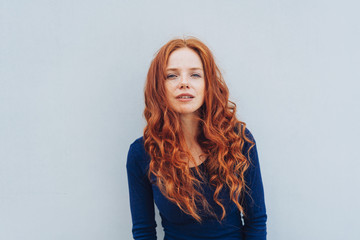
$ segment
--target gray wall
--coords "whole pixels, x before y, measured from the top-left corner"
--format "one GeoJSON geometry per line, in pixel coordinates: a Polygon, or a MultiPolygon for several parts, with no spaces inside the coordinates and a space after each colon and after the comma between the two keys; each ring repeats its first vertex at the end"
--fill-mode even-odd
{"type": "Polygon", "coordinates": [[[157,49],[173,37],[193,35],[204,41],[213,51],[230,89],[231,98],[238,105],[238,117],[247,123],[257,142],[266,196],[268,215],[268,238],[278,240],[359,239],[359,156],[357,152],[360,132],[359,61],[360,28],[358,11],[360,4],[356,1],[307,0],[299,1],[280,0],[246,1],[155,1],[84,0],[40,1],[0,0],[0,240],[20,240],[131,239],[131,225],[125,164],[129,144],[141,134],[146,121],[142,118],[144,81],[151,60],[157,49]]]}

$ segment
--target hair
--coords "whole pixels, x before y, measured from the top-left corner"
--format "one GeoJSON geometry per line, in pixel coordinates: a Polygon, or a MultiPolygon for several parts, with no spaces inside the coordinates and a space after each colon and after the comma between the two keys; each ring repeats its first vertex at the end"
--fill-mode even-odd
{"type": "Polygon", "coordinates": [[[164,83],[166,79],[166,69],[169,57],[176,49],[187,48],[194,50],[199,56],[203,65],[205,84],[204,104],[197,110],[198,130],[197,141],[203,151],[208,157],[206,164],[206,170],[209,177],[209,184],[215,187],[214,200],[222,209],[221,221],[225,218],[226,212],[225,208],[218,196],[222,189],[228,187],[231,201],[235,203],[240,212],[245,216],[241,201],[243,192],[247,192],[247,186],[244,179],[244,174],[250,164],[249,151],[256,144],[245,136],[245,123],[236,118],[236,104],[229,100],[229,91],[224,81],[220,71],[209,48],[197,38],[192,37],[182,39],[173,39],[160,48],[151,63],[148,73],[144,90],[145,102],[144,116],[147,122],[143,132],[144,146],[151,158],[149,166],[148,175],[150,180],[155,176],[154,182],[159,188],[164,196],[179,207],[182,211],[190,215],[199,222],[203,221],[196,203],[202,204],[204,210],[219,219],[199,189],[201,182],[193,174],[197,173],[203,181],[204,177],[198,168],[186,144],[180,122],[180,114],[171,109],[166,98],[164,83]],[[251,143],[248,153],[248,158],[242,153],[245,141],[251,143]],[[184,157],[195,164],[195,173],[191,171],[187,162],[183,161],[184,157]]]}

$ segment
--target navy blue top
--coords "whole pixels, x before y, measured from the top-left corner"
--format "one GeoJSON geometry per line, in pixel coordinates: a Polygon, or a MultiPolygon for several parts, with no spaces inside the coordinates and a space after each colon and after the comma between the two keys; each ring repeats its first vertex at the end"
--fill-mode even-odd
{"type": "MultiPolygon", "coordinates": [[[[160,191],[158,187],[150,182],[147,176],[147,172],[150,160],[150,155],[145,151],[144,146],[143,137],[139,137],[130,146],[126,164],[128,179],[131,212],[133,225],[132,230],[134,239],[152,240],[157,239],[156,234],[156,226],[154,208],[154,201],[159,210],[165,234],[164,240],[201,240],[205,239],[232,240],[266,240],[266,225],[267,217],[265,204],[264,193],[256,144],[250,151],[250,157],[251,165],[245,173],[245,180],[250,189],[249,194],[245,194],[245,200],[242,204],[247,217],[242,216],[242,215],[234,203],[230,201],[228,189],[224,187],[218,197],[222,202],[226,210],[226,215],[220,224],[214,217],[204,214],[199,216],[203,219],[202,223],[198,223],[192,216],[184,213],[180,209],[177,205],[169,201],[160,191]]],[[[214,187],[210,186],[206,180],[202,183],[203,193],[217,215],[221,216],[222,212],[221,208],[217,205],[213,199],[214,187]]],[[[243,154],[247,157],[247,151],[251,144],[246,142],[243,149],[243,154]]],[[[199,165],[199,169],[205,173],[207,160],[199,165]]],[[[255,141],[250,131],[246,127],[245,135],[255,142],[255,141]]],[[[198,177],[193,167],[191,169],[197,178],[198,177]]]]}

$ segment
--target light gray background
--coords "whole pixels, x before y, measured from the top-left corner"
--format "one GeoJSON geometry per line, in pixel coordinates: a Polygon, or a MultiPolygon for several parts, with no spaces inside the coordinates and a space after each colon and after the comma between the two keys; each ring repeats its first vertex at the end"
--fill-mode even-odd
{"type": "MultiPolygon", "coordinates": [[[[40,1],[0,0],[0,240],[60,240],[67,239],[108,240],[131,239],[131,224],[125,163],[129,146],[142,132],[145,122],[142,113],[144,107],[143,90],[146,74],[154,53],[171,38],[193,35],[204,41],[212,50],[228,84],[232,100],[237,103],[239,118],[247,123],[257,141],[268,211],[268,238],[277,240],[360,239],[359,230],[359,123],[359,62],[360,23],[358,1],[303,0],[299,1],[284,0],[210,1],[147,1],[93,0],[40,1]]],[[[163,236],[159,229],[159,240],[163,236]]]]}

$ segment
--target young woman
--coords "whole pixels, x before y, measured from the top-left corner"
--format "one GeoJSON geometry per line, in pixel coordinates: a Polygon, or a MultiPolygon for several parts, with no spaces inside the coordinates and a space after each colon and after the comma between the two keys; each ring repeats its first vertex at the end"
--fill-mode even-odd
{"type": "Polygon", "coordinates": [[[147,123],[142,136],[135,140],[130,146],[127,161],[127,168],[130,202],[133,226],[132,231],[134,239],[156,239],[156,224],[154,216],[154,201],[159,210],[166,240],[218,239],[225,240],[262,240],[266,239],[266,224],[267,218],[261,174],[255,140],[244,122],[236,118],[236,104],[229,100],[229,91],[208,47],[196,38],[171,40],[158,51],[150,66],[145,87],[145,108],[144,113],[147,123]]]}

